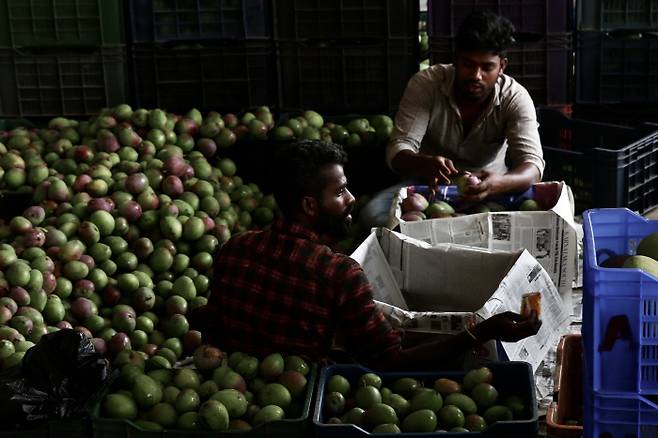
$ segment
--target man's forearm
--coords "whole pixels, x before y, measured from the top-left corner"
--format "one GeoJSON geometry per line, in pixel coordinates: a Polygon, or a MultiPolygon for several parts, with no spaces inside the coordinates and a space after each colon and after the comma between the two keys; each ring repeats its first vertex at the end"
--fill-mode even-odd
{"type": "Polygon", "coordinates": [[[399,175],[405,178],[419,177],[422,175],[418,175],[419,166],[418,160],[419,154],[411,150],[407,149],[399,152],[395,155],[391,161],[392,170],[399,175]]]}
{"type": "Polygon", "coordinates": [[[526,190],[533,184],[541,181],[540,172],[536,165],[529,163],[524,163],[513,169],[507,172],[501,180],[499,185],[494,190],[495,193],[501,193],[518,192],[526,190]]]}

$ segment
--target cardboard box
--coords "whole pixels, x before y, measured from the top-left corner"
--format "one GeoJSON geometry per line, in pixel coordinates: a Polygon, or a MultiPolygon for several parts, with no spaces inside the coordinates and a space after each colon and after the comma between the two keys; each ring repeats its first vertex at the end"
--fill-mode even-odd
{"type": "MultiPolygon", "coordinates": [[[[542,296],[542,327],[537,335],[515,343],[501,343],[509,360],[522,360],[531,363],[535,371],[551,346],[557,344],[559,338],[566,330],[569,318],[560,295],[548,274],[539,262],[525,250],[507,251],[490,250],[454,244],[440,244],[433,246],[427,243],[384,228],[376,228],[350,256],[360,263],[373,287],[374,298],[388,306],[380,305],[390,320],[397,318],[399,326],[410,325],[427,332],[450,333],[452,326],[445,329],[431,320],[446,321],[444,313],[450,314],[447,321],[454,320],[459,312],[472,314],[479,319],[486,319],[495,314],[510,310],[518,313],[521,306],[521,298],[524,293],[538,291],[542,296]]],[[[454,330],[462,330],[456,325],[454,330]]]]}
{"type": "Polygon", "coordinates": [[[408,222],[401,219],[402,213],[400,204],[415,187],[402,188],[394,199],[391,209],[389,228],[393,229],[398,225],[401,233],[434,245],[445,243],[462,244],[492,250],[500,250],[513,251],[525,249],[538,261],[547,272],[562,296],[566,309],[571,313],[572,303],[572,288],[580,286],[581,278],[578,274],[578,243],[582,236],[581,226],[574,221],[574,201],[569,186],[561,182],[547,182],[533,185],[529,196],[536,200],[545,211],[517,211],[481,213],[455,217],[408,222]]]}

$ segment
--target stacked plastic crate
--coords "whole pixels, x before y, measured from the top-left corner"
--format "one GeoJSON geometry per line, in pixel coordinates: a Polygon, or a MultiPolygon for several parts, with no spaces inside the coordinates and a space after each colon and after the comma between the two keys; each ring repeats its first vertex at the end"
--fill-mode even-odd
{"type": "Polygon", "coordinates": [[[514,78],[528,90],[536,105],[562,105],[571,103],[572,29],[573,4],[571,0],[428,0],[428,31],[430,39],[430,63],[449,63],[453,61],[454,47],[454,37],[461,22],[470,12],[487,10],[509,18],[515,26],[515,43],[508,51],[509,64],[505,72],[514,78]]]}
{"type": "Polygon", "coordinates": [[[658,101],[658,0],[578,0],[577,5],[576,64],[576,102],[583,104],[632,104],[655,105],[658,101]]]}
{"type": "Polygon", "coordinates": [[[1,0],[0,8],[0,117],[81,116],[97,113],[102,108],[126,101],[125,68],[126,63],[121,2],[114,0],[71,0],[64,2],[53,0],[1,0]]]}
{"type": "Polygon", "coordinates": [[[130,0],[128,8],[131,68],[134,103],[138,107],[163,109],[184,113],[194,106],[200,110],[237,111],[259,105],[272,105],[276,103],[276,67],[272,43],[270,0],[130,0]]]}
{"type": "Polygon", "coordinates": [[[279,68],[279,102],[282,110],[296,110],[312,108],[325,114],[355,114],[394,113],[409,79],[418,69],[418,37],[419,5],[417,0],[371,0],[349,1],[295,0],[274,0],[274,30],[279,68]]]}
{"type": "Polygon", "coordinates": [[[584,422],[583,437],[588,438],[649,438],[658,436],[658,278],[638,269],[619,269],[624,255],[635,255],[641,239],[658,231],[658,221],[646,219],[626,209],[598,209],[585,212],[583,226],[585,235],[584,242],[583,344],[584,348],[583,376],[584,422]]]}
{"type": "Polygon", "coordinates": [[[590,208],[609,207],[625,207],[641,213],[647,212],[658,205],[658,125],[642,123],[631,127],[573,117],[569,118],[555,109],[547,108],[538,108],[537,113],[540,134],[546,166],[543,179],[547,181],[553,180],[564,181],[572,188],[575,199],[576,211],[580,212],[590,208]]]}

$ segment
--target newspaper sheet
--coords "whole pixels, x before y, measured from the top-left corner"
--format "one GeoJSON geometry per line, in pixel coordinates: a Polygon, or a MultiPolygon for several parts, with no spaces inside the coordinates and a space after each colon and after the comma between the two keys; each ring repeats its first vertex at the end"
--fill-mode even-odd
{"type": "Polygon", "coordinates": [[[569,317],[564,308],[562,298],[542,265],[525,250],[512,252],[484,250],[460,245],[444,244],[432,247],[427,243],[381,228],[375,230],[351,256],[363,266],[366,274],[373,285],[373,293],[376,300],[400,308],[400,312],[394,312],[401,321],[412,319],[428,321],[430,313],[455,312],[472,312],[483,319],[508,310],[519,312],[522,295],[530,291],[539,291],[542,295],[542,326],[537,335],[515,343],[501,343],[509,359],[528,361],[536,371],[551,345],[555,345],[569,322],[569,317]]]}

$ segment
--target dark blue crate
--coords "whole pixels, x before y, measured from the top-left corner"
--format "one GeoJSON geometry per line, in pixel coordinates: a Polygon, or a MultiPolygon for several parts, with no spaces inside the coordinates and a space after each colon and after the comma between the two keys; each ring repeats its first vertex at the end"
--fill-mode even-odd
{"type": "Polygon", "coordinates": [[[577,212],[592,208],[607,207],[627,207],[632,210],[644,213],[658,205],[658,125],[644,124],[633,127],[569,118],[555,109],[545,108],[538,108],[537,115],[546,168],[542,179],[564,181],[572,188],[575,199],[577,212]]]}
{"type": "Polygon", "coordinates": [[[418,38],[419,4],[416,0],[274,0],[275,39],[302,41],[309,39],[364,38],[418,38]]]}
{"type": "Polygon", "coordinates": [[[528,33],[544,35],[551,33],[557,33],[570,32],[573,27],[573,17],[574,9],[572,0],[428,0],[428,32],[430,36],[452,36],[456,35],[458,27],[466,16],[475,11],[489,11],[508,18],[514,25],[517,33],[528,33]]]}
{"type": "Polygon", "coordinates": [[[418,38],[407,38],[372,40],[359,42],[338,40],[328,42],[310,41],[303,42],[289,41],[276,43],[277,57],[279,65],[279,107],[283,110],[297,111],[311,108],[325,115],[352,113],[374,114],[379,113],[394,114],[397,110],[400,101],[408,81],[418,70],[418,38]]]}
{"type": "Polygon", "coordinates": [[[638,395],[616,394],[594,394],[585,402],[584,411],[583,438],[628,438],[632,437],[643,438],[658,438],[658,406],[654,401],[638,395]]]}
{"type": "Polygon", "coordinates": [[[198,44],[155,45],[151,44],[133,45],[131,65],[134,91],[134,104],[139,107],[150,108],[160,107],[169,111],[184,113],[191,108],[195,107],[203,111],[237,112],[261,105],[273,106],[277,101],[276,78],[276,67],[271,43],[259,40],[243,40],[198,44]]]}
{"type": "MultiPolygon", "coordinates": [[[[507,56],[509,61],[505,72],[527,89],[536,105],[553,105],[569,103],[571,99],[570,78],[571,78],[572,36],[568,33],[546,35],[539,37],[518,38],[517,42],[508,49],[507,56]]],[[[431,64],[442,63],[452,63],[454,56],[455,45],[452,37],[440,37],[430,37],[429,57],[431,64]]]]}
{"type": "Polygon", "coordinates": [[[583,216],[584,242],[583,324],[582,331],[585,350],[585,383],[595,391],[622,391],[631,394],[658,394],[658,279],[637,269],[605,268],[600,265],[614,255],[634,254],[641,238],[658,231],[658,221],[650,221],[626,209],[598,209],[586,211],[583,216]]]}
{"type": "MultiPolygon", "coordinates": [[[[493,384],[502,396],[514,394],[527,401],[531,414],[529,419],[498,422],[481,432],[461,433],[440,433],[440,437],[453,438],[466,436],[498,438],[521,437],[528,438],[536,436],[538,431],[538,415],[536,403],[534,378],[530,364],[523,362],[497,362],[487,364],[493,375],[493,384]]],[[[371,436],[379,436],[379,434],[372,434],[361,428],[350,424],[325,424],[326,418],[323,411],[323,406],[325,386],[329,378],[335,374],[343,375],[353,384],[362,374],[374,371],[359,365],[333,365],[323,369],[319,378],[313,415],[316,437],[321,438],[361,438],[371,436]]],[[[385,385],[401,377],[412,377],[423,381],[427,386],[431,386],[436,379],[443,377],[459,381],[463,378],[467,371],[433,371],[431,372],[377,372],[385,385]]],[[[403,437],[414,438],[420,438],[435,435],[431,433],[405,433],[403,437]]]]}
{"type": "Polygon", "coordinates": [[[271,26],[271,8],[269,0],[131,0],[127,2],[129,7],[128,19],[130,23],[132,43],[157,43],[202,40],[268,38],[272,37],[271,26]]]}
{"type": "Polygon", "coordinates": [[[578,30],[594,30],[601,31],[625,29],[640,29],[655,30],[658,26],[658,0],[576,0],[576,6],[577,26],[578,30]]]}
{"type": "Polygon", "coordinates": [[[658,38],[654,31],[647,33],[634,33],[610,34],[598,32],[576,32],[576,102],[587,104],[632,104],[655,105],[658,101],[658,38]]]}

